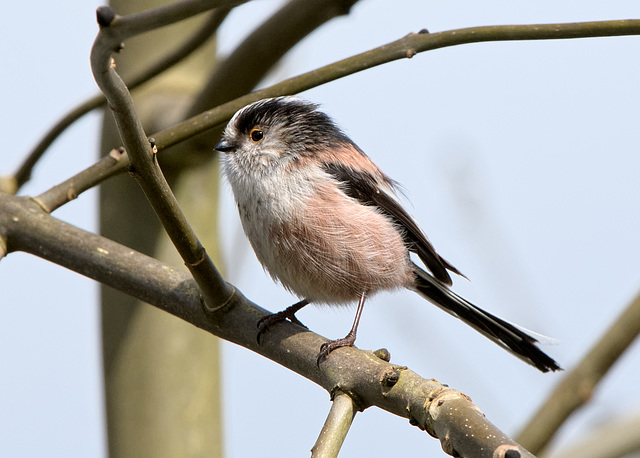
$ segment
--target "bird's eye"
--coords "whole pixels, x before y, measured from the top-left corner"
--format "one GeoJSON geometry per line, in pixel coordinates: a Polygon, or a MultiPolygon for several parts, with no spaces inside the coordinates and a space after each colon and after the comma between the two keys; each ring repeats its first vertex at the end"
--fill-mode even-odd
{"type": "Polygon", "coordinates": [[[264,135],[263,131],[259,129],[255,128],[250,131],[250,137],[253,142],[257,143],[261,141],[263,139],[264,135]]]}

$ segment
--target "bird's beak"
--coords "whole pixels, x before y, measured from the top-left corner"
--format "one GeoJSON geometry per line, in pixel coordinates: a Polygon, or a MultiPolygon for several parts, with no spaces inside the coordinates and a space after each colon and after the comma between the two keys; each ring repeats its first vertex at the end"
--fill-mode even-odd
{"type": "Polygon", "coordinates": [[[215,145],[214,149],[220,152],[227,153],[231,152],[237,148],[228,141],[223,138],[215,145]]]}

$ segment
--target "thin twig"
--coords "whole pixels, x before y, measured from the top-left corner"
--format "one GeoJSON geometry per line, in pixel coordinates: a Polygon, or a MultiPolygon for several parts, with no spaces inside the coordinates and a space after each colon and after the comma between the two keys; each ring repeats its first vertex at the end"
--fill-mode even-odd
{"type": "Polygon", "coordinates": [[[297,93],[378,65],[412,55],[413,51],[418,52],[469,43],[490,41],[577,38],[603,36],[640,35],[640,20],[618,20],[595,22],[540,25],[497,26],[459,29],[431,34],[411,34],[404,38],[385,45],[286,80],[264,89],[243,96],[200,114],[163,131],[153,134],[159,152],[207,130],[221,125],[229,119],[237,110],[250,103],[263,98],[297,93]],[[417,40],[420,46],[406,47],[408,39],[417,40]]]}
{"type": "Polygon", "coordinates": [[[525,40],[565,39],[595,37],[633,35],[640,35],[640,19],[573,23],[521,25],[487,26],[458,29],[435,33],[413,33],[393,42],[283,81],[270,87],[246,95],[195,116],[167,130],[154,134],[159,151],[224,123],[238,110],[248,104],[266,97],[295,94],[382,64],[405,58],[411,58],[419,53],[441,48],[479,42],[525,40]]]}
{"type": "MultiPolygon", "coordinates": [[[[207,41],[215,32],[229,12],[229,8],[219,8],[211,13],[209,17],[195,33],[178,48],[136,76],[126,82],[127,87],[132,91],[180,62],[207,41]]],[[[69,127],[76,121],[93,110],[104,106],[106,102],[105,96],[101,93],[80,104],[62,117],[40,140],[15,172],[14,176],[16,192],[30,179],[33,168],[56,139],[69,127]]]]}
{"type": "Polygon", "coordinates": [[[590,400],[597,385],[640,333],[640,293],[629,305],[606,332],[594,345],[574,369],[567,373],[561,382],[534,415],[529,423],[518,436],[518,440],[534,453],[538,453],[544,449],[560,427],[570,415],[590,400]]]}
{"type": "Polygon", "coordinates": [[[94,187],[99,183],[127,169],[129,161],[124,148],[117,150],[112,150],[110,153],[88,168],[34,198],[44,210],[50,213],[65,204],[75,199],[83,192],[94,187]]]}
{"type": "Polygon", "coordinates": [[[351,397],[341,391],[339,391],[333,394],[332,405],[330,411],[316,442],[312,448],[312,458],[336,458],[345,439],[357,411],[357,409],[351,397]]]}
{"type": "MultiPolygon", "coordinates": [[[[108,23],[110,30],[117,34],[117,39],[121,41],[183,20],[212,9],[219,8],[228,8],[237,6],[250,0],[182,0],[167,5],[136,13],[124,16],[118,16],[108,7],[104,7],[98,8],[98,13],[109,11],[107,14],[101,17],[108,23]]],[[[101,26],[107,25],[100,22],[101,26]]]]}

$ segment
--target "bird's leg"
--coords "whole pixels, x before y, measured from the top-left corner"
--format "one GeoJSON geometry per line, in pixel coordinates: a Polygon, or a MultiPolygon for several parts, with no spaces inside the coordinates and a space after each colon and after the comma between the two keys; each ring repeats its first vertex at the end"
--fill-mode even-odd
{"type": "Polygon", "coordinates": [[[366,296],[363,291],[359,300],[354,321],[351,329],[347,335],[344,338],[335,340],[330,340],[322,344],[317,360],[318,365],[333,351],[338,348],[348,346],[354,346],[356,335],[366,296]]]}
{"type": "Polygon", "coordinates": [[[304,299],[288,307],[283,311],[265,316],[258,321],[257,326],[258,330],[257,339],[258,344],[260,344],[263,333],[274,324],[283,321],[288,320],[293,323],[306,328],[306,326],[295,317],[295,313],[310,303],[307,299],[304,299]]]}

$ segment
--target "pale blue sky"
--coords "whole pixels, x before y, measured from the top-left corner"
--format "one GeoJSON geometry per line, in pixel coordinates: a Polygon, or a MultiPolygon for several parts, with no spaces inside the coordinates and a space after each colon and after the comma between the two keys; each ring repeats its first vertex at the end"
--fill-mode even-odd
{"type": "MultiPolygon", "coordinates": [[[[471,279],[456,281],[455,290],[495,314],[559,340],[559,344],[544,348],[566,368],[571,367],[640,289],[640,218],[636,207],[640,193],[637,114],[640,103],[640,36],[557,41],[472,44],[429,52],[341,80],[301,95],[320,104],[387,173],[404,185],[411,210],[439,251],[471,279]]],[[[16,252],[0,262],[0,376],[0,456],[105,457],[96,289],[94,282],[30,256],[16,252]]],[[[376,296],[365,310],[358,337],[359,348],[389,348],[393,361],[466,392],[494,423],[510,434],[515,433],[563,375],[539,373],[410,292],[376,296]]],[[[96,90],[89,68],[89,51],[96,32],[94,2],[67,1],[54,7],[41,2],[12,2],[5,14],[0,116],[5,135],[0,173],[9,173],[55,119],[96,90]]],[[[607,2],[419,1],[391,2],[364,0],[347,16],[326,25],[298,46],[274,72],[270,81],[311,69],[425,28],[433,32],[460,27],[498,24],[640,18],[640,5],[632,0],[607,2]]],[[[295,374],[238,346],[224,345],[225,373],[235,375],[225,383],[227,451],[230,458],[249,456],[304,456],[312,445],[329,409],[328,393],[295,374]],[[236,405],[240,398],[263,406],[247,424],[246,411],[236,405]]],[[[413,452],[442,457],[439,443],[403,420],[372,408],[356,416],[342,456],[385,456],[413,452]]],[[[640,350],[637,343],[612,371],[587,408],[570,421],[562,431],[557,445],[567,444],[612,415],[639,410],[640,350]]],[[[295,300],[265,275],[243,237],[228,188],[223,194],[223,232],[240,256],[228,257],[230,279],[251,299],[275,311],[295,300]]],[[[79,122],[57,143],[38,167],[25,193],[36,194],[92,163],[96,156],[98,115],[79,122]]],[[[353,309],[307,308],[299,317],[315,331],[332,338],[343,336],[351,325],[353,309]]],[[[260,14],[236,11],[219,34],[223,54],[278,3],[271,0],[259,0],[245,9],[260,8],[260,14]]],[[[95,229],[95,193],[90,192],[54,214],[86,229],[95,229]]]]}

